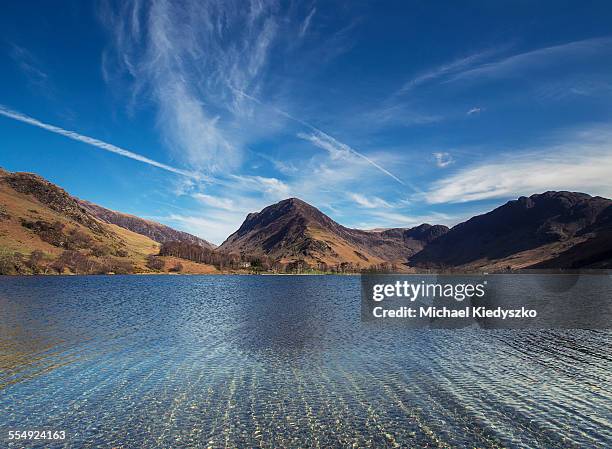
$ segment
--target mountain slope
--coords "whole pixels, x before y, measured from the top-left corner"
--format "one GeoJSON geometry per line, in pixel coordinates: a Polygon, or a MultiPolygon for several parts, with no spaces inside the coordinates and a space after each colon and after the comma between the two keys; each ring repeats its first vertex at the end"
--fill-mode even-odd
{"type": "Polygon", "coordinates": [[[233,234],[219,247],[218,251],[245,254],[256,254],[263,255],[288,263],[298,260],[303,260],[312,265],[322,264],[331,265],[346,263],[367,267],[384,263],[403,263],[409,257],[423,248],[425,244],[446,231],[447,227],[425,225],[412,229],[394,229],[382,231],[364,231],[347,228],[337,223],[314,207],[296,198],[291,198],[265,208],[261,212],[249,214],[239,229],[233,234]]]}
{"type": "Polygon", "coordinates": [[[79,204],[86,210],[99,219],[105,222],[113,224],[145,236],[159,243],[165,243],[173,241],[178,241],[196,244],[213,250],[216,246],[205,240],[185,232],[176,230],[162,224],[131,215],[108,209],[85,200],[78,200],[79,204]]]}
{"type": "Polygon", "coordinates": [[[146,256],[158,252],[159,244],[145,237],[102,222],[82,208],[76,199],[57,186],[36,175],[28,173],[12,173],[2,170],[0,174],[0,209],[2,213],[0,220],[0,247],[3,252],[13,254],[15,264],[19,264],[22,257],[27,262],[27,258],[36,252],[41,271],[100,272],[104,271],[129,272],[143,268],[146,256]],[[19,255],[14,257],[15,252],[19,255]]]}
{"type": "Polygon", "coordinates": [[[52,210],[88,228],[92,231],[99,234],[105,234],[106,230],[97,220],[81,207],[77,200],[69,195],[66,191],[41,177],[35,174],[18,172],[12,173],[1,169],[0,173],[1,181],[16,192],[25,195],[29,195],[52,210]]]}
{"type": "MultiPolygon", "coordinates": [[[[149,272],[147,259],[159,253],[159,243],[145,236],[99,219],[83,206],[81,202],[61,188],[37,175],[29,173],[12,173],[0,168],[0,274],[34,274],[71,273],[88,274],[112,272],[117,273],[149,272]]],[[[218,271],[208,265],[184,263],[184,272],[213,272],[218,271]]],[[[167,271],[178,264],[170,258],[160,258],[161,263],[155,271],[167,271]]]]}
{"type": "Polygon", "coordinates": [[[522,268],[534,266],[539,267],[576,267],[589,265],[588,260],[600,262],[610,248],[607,238],[612,222],[612,201],[601,197],[595,197],[582,193],[560,191],[537,194],[511,201],[485,214],[477,216],[452,228],[449,232],[434,241],[410,259],[411,264],[423,267],[455,267],[522,268]],[[600,245],[586,244],[592,238],[601,239],[600,245]]]}

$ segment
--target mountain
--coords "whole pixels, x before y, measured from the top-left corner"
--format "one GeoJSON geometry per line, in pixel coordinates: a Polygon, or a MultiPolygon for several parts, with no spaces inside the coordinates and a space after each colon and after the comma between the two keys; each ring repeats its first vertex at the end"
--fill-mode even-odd
{"type": "Polygon", "coordinates": [[[551,191],[511,201],[485,214],[477,216],[455,226],[447,233],[434,240],[421,251],[410,258],[410,264],[419,267],[461,267],[467,269],[485,268],[489,269],[524,268],[561,268],[598,267],[608,265],[612,259],[612,201],[601,197],[593,197],[588,194],[562,191],[551,191]]]}
{"type": "MultiPolygon", "coordinates": [[[[98,206],[89,203],[89,208],[84,207],[82,201],[72,196],[63,189],[39,176],[31,173],[13,173],[0,168],[0,274],[31,274],[72,273],[87,274],[112,272],[123,273],[177,270],[180,265],[185,272],[215,272],[214,267],[177,260],[171,257],[157,258],[161,244],[148,237],[100,219],[89,210],[98,206]],[[155,269],[150,268],[151,256],[156,259],[155,269]]],[[[170,229],[178,236],[183,234],[170,229]]]]}
{"type": "Polygon", "coordinates": [[[381,231],[366,231],[347,228],[337,223],[314,207],[297,198],[290,198],[264,208],[261,212],[249,214],[239,229],[227,238],[217,250],[221,252],[267,256],[285,263],[303,260],[310,265],[335,265],[343,263],[361,267],[369,267],[386,263],[402,264],[411,256],[421,250],[427,244],[446,232],[448,228],[441,226],[422,225],[411,229],[392,229],[381,231]]]}
{"type": "Polygon", "coordinates": [[[196,244],[209,249],[213,249],[217,246],[205,240],[185,232],[176,230],[165,225],[148,220],[132,215],[126,214],[105,208],[85,200],[77,200],[83,208],[102,221],[116,225],[142,235],[146,236],[159,243],[176,242],[175,241],[196,244]]]}
{"type": "Polygon", "coordinates": [[[286,199],[247,216],[241,227],[217,248],[205,240],[151,221],[114,211],[74,197],[58,186],[32,173],[13,173],[0,169],[0,274],[73,273],[83,274],[181,271],[191,273],[243,272],[251,267],[265,271],[283,266],[286,271],[299,271],[307,265],[314,268],[348,271],[394,268],[403,272],[434,268],[467,271],[481,270],[494,271],[529,268],[555,269],[562,268],[612,268],[612,200],[582,193],[560,191],[537,194],[511,201],[487,213],[476,216],[449,229],[445,226],[424,224],[411,228],[382,229],[367,231],[342,226],[314,207],[297,198],[286,199]]]}

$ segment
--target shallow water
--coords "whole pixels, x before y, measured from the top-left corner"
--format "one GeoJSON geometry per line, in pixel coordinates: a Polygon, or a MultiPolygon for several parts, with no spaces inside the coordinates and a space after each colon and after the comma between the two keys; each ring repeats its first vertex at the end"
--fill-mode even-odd
{"type": "Polygon", "coordinates": [[[543,330],[411,330],[367,325],[360,321],[359,278],[346,276],[98,276],[0,278],[0,447],[122,447],[126,448],[209,447],[528,447],[533,448],[612,447],[612,335],[611,331],[543,330]],[[47,441],[7,442],[8,430],[66,430],[67,440],[51,444],[47,441]]]}

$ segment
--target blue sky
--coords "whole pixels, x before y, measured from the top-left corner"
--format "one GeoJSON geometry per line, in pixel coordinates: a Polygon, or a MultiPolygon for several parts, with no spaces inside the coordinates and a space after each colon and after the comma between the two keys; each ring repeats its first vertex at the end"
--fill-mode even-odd
{"type": "Polygon", "coordinates": [[[451,225],[521,195],[564,189],[612,197],[612,5],[608,2],[450,2],[408,1],[384,2],[160,1],[106,2],[7,2],[0,19],[0,165],[10,170],[36,172],[66,188],[70,193],[110,208],[160,221],[219,243],[239,226],[247,213],[294,195],[311,203],[344,225],[363,228],[408,227],[425,222],[451,225]]]}

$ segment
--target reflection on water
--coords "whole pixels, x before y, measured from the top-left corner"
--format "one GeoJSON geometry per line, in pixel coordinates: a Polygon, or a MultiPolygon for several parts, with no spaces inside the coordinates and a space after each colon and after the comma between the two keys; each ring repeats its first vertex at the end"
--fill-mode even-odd
{"type": "MultiPolygon", "coordinates": [[[[612,447],[611,408],[612,335],[609,331],[413,330],[383,328],[360,323],[359,278],[343,276],[250,276],[118,276],[106,277],[0,278],[0,447],[23,447],[24,443],[10,445],[6,439],[8,430],[48,429],[65,430],[70,438],[56,447],[339,447],[612,447]]],[[[30,442],[25,447],[50,447],[49,443],[30,442]]]]}

